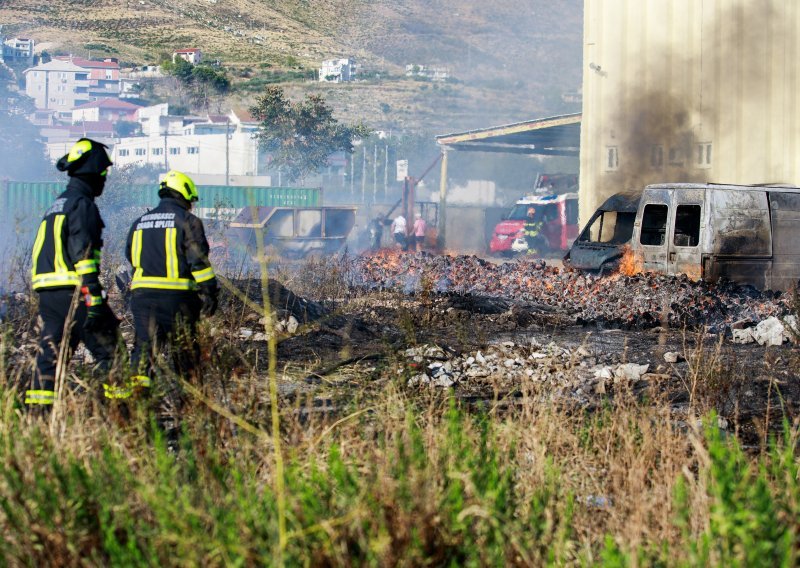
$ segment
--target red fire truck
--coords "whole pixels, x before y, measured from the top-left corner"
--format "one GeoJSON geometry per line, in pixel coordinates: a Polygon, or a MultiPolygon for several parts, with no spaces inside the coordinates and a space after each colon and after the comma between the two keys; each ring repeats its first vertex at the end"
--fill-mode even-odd
{"type": "Polygon", "coordinates": [[[565,193],[558,195],[531,195],[518,200],[508,215],[495,227],[489,247],[491,253],[509,255],[527,252],[528,246],[524,232],[524,227],[527,217],[529,207],[536,207],[534,222],[542,222],[541,234],[547,250],[537,252],[560,251],[567,251],[578,234],[578,193],[565,193]]]}

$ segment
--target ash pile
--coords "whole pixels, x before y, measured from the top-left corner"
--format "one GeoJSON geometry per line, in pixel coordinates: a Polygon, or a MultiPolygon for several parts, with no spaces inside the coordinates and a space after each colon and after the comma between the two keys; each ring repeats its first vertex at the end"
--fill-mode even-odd
{"type": "Polygon", "coordinates": [[[574,324],[600,328],[647,329],[656,327],[691,328],[707,327],[709,332],[728,333],[733,329],[750,326],[771,317],[783,317],[791,311],[788,295],[760,292],[751,287],[743,287],[724,281],[718,283],[694,282],[687,278],[645,273],[628,276],[618,274],[599,276],[546,265],[544,260],[524,258],[501,264],[495,264],[474,256],[448,256],[423,253],[403,254],[392,252],[380,252],[355,258],[351,265],[351,285],[361,288],[391,290],[408,294],[456,294],[465,296],[499,298],[516,305],[524,304],[568,315],[574,324]]]}

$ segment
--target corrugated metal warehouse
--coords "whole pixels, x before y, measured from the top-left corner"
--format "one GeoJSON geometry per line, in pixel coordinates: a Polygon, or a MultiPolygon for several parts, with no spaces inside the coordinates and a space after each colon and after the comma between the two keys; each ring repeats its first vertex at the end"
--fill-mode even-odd
{"type": "Polygon", "coordinates": [[[767,183],[800,183],[798,84],[800,45],[800,1],[788,0],[585,0],[583,111],[581,134],[580,202],[583,223],[605,197],[622,190],[639,190],[649,182],[703,181],[748,184],[767,183]]]}

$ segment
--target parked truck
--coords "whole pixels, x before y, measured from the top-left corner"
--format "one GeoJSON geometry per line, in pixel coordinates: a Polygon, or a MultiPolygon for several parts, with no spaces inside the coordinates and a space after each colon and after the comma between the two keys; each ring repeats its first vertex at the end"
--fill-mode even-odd
{"type": "Polygon", "coordinates": [[[602,271],[612,270],[620,260],[627,246],[633,256],[633,263],[643,270],[673,275],[684,274],[693,279],[717,280],[723,278],[742,284],[749,284],[761,290],[789,290],[796,286],[800,277],[800,188],[770,185],[756,186],[680,183],[648,185],[640,196],[619,194],[608,199],[594,214],[564,259],[569,265],[580,269],[602,271]]]}

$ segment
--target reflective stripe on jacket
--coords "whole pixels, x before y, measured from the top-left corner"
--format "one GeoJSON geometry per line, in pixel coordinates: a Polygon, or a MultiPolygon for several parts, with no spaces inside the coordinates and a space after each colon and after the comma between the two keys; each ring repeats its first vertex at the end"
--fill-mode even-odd
{"type": "Polygon", "coordinates": [[[202,222],[188,210],[181,201],[171,198],[162,198],[158,206],[135,221],[128,236],[126,249],[127,257],[134,269],[131,289],[153,289],[183,291],[197,289],[199,284],[216,288],[217,284],[215,274],[208,259],[209,248],[202,222]]]}
{"type": "Polygon", "coordinates": [[[33,248],[31,273],[33,289],[73,287],[97,282],[102,244],[102,230],[104,225],[94,200],[92,189],[78,178],[71,178],[66,190],[56,199],[47,211],[39,226],[33,248]]]}

